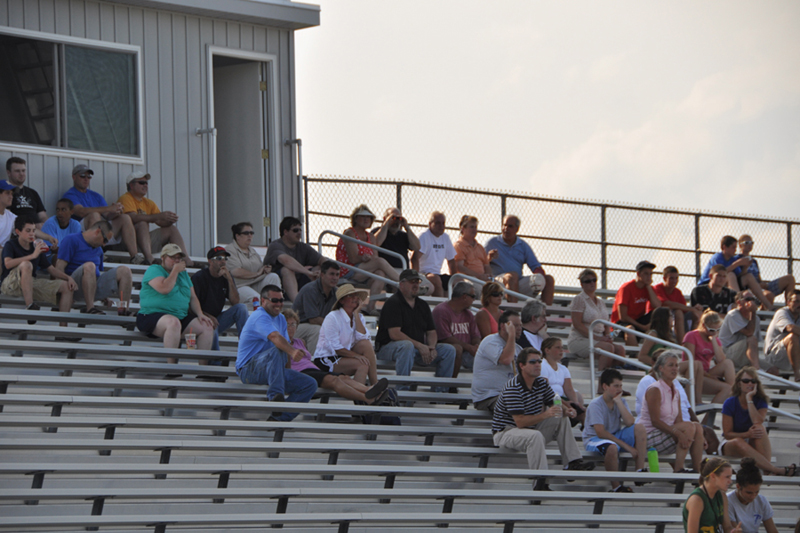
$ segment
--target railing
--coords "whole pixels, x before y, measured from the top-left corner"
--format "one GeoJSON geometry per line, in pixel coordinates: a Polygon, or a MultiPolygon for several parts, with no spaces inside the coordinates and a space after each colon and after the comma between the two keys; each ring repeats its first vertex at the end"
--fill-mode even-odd
{"type": "Polygon", "coordinates": [[[756,371],[761,377],[779,383],[783,386],[791,390],[800,391],[800,383],[792,382],[781,377],[770,374],[760,369],[756,371]]]}
{"type": "MultiPolygon", "coordinates": [[[[323,245],[322,240],[325,235],[334,235],[346,241],[354,242],[360,245],[368,247],[386,254],[395,256],[401,259],[404,265],[408,265],[403,257],[395,252],[383,249],[375,245],[347,236],[335,232],[330,230],[326,230],[320,233],[318,240],[318,252],[323,255],[323,245]]],[[[352,265],[333,259],[339,266],[366,275],[367,277],[380,280],[387,284],[397,287],[399,283],[392,280],[364,270],[352,265]]]]}
{"type": "MultiPolygon", "coordinates": [[[[590,324],[589,329],[590,351],[589,349],[590,367],[590,378],[593,382],[595,378],[595,361],[594,356],[595,352],[602,354],[624,363],[633,365],[648,371],[652,368],[651,367],[639,361],[615,354],[599,348],[596,348],[594,344],[594,328],[595,324],[599,324],[634,335],[683,352],[686,354],[689,363],[688,367],[689,371],[690,393],[690,407],[694,410],[696,403],[694,384],[695,383],[694,364],[694,357],[688,349],[684,347],[640,332],[602,319],[597,319],[590,324]]],[[[591,399],[594,399],[596,387],[593,384],[590,388],[591,394],[591,399]]]]}
{"type": "Polygon", "coordinates": [[[490,191],[424,183],[382,180],[371,178],[304,177],[306,204],[306,229],[312,235],[327,228],[348,224],[350,210],[364,201],[377,210],[392,206],[399,207],[415,232],[427,229],[427,221],[431,210],[445,210],[450,223],[445,230],[453,240],[458,237],[459,229],[454,222],[466,213],[480,218],[479,240],[499,234],[502,217],[513,213],[523,220],[519,236],[529,243],[548,272],[555,277],[558,285],[568,285],[584,267],[598,269],[601,289],[616,288],[633,277],[634,266],[642,259],[650,260],[661,268],[673,264],[683,273],[678,287],[686,294],[693,288],[710,256],[719,251],[720,238],[724,235],[750,234],[758,244],[756,255],[763,279],[775,279],[788,273],[800,279],[800,270],[793,272],[799,260],[792,252],[800,247],[800,221],[796,220],[641,206],[608,202],[604,203],[499,191],[490,191]]]}

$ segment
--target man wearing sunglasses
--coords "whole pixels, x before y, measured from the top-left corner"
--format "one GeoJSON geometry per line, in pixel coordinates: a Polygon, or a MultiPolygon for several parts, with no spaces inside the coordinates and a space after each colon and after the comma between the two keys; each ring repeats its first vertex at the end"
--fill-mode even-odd
{"type": "Polygon", "coordinates": [[[136,235],[133,223],[128,215],[123,214],[123,206],[119,203],[108,205],[103,196],[89,188],[94,175],[93,170],[83,163],[74,167],[72,171],[73,186],[64,193],[63,197],[73,201],[73,218],[81,222],[81,229],[86,230],[100,220],[107,220],[112,227],[113,235],[106,244],[115,245],[122,243],[122,248],[129,253],[131,263],[139,264],[144,262],[144,258],[137,255],[136,235]]]}
{"type": "Polygon", "coordinates": [[[207,253],[208,267],[200,270],[192,276],[191,280],[204,315],[212,321],[215,330],[211,350],[219,350],[219,335],[229,329],[235,323],[240,335],[248,316],[247,307],[239,301],[239,294],[234,281],[227,267],[227,260],[230,255],[224,247],[218,246],[210,249],[207,253]],[[227,299],[230,303],[228,310],[223,310],[227,299]]]}
{"type": "Polygon", "coordinates": [[[329,259],[320,254],[309,245],[302,242],[302,225],[299,219],[290,216],[284,218],[279,225],[280,238],[273,241],[269,244],[263,264],[272,266],[272,271],[280,276],[282,285],[289,301],[294,301],[300,288],[319,277],[321,264],[329,259]]]}
{"type": "MultiPolygon", "coordinates": [[[[611,318],[612,322],[646,333],[650,330],[650,324],[653,310],[662,305],[652,286],[652,273],[656,265],[646,260],[639,262],[636,266],[636,278],[620,286],[616,294],[612,309],[611,318]]],[[[625,334],[625,341],[628,346],[638,346],[637,336],[625,334]]]]}
{"type": "MultiPolygon", "coordinates": [[[[54,268],[71,276],[79,287],[74,294],[74,300],[84,300],[86,304],[81,310],[82,313],[97,314],[106,314],[94,306],[95,300],[106,300],[114,296],[130,303],[132,283],[131,270],[125,265],[104,271],[103,258],[103,247],[111,237],[113,233],[111,226],[107,220],[101,220],[82,232],[69,235],[60,243],[57,262],[54,268]]],[[[130,313],[129,305],[124,308],[124,314],[130,313]]]]}
{"type": "Polygon", "coordinates": [[[543,302],[536,300],[529,300],[524,306],[521,312],[521,316],[522,330],[516,342],[523,348],[532,347],[537,349],[541,349],[541,345],[544,339],[548,338],[547,327],[546,307],[543,302]]]}
{"type": "Polygon", "coordinates": [[[518,313],[514,311],[504,311],[498,319],[498,333],[489,335],[481,341],[476,354],[473,369],[472,394],[473,404],[476,409],[493,411],[499,396],[503,388],[514,375],[513,366],[514,357],[523,349],[515,342],[522,329],[522,324],[518,313]]]}
{"type": "MultiPolygon", "coordinates": [[[[548,466],[545,445],[551,441],[556,440],[566,470],[576,470],[585,471],[594,469],[594,463],[584,463],[573,434],[569,418],[576,416],[575,410],[566,404],[554,405],[555,394],[545,378],[541,377],[542,354],[534,348],[525,348],[516,358],[516,375],[509,380],[500,394],[493,413],[492,431],[494,444],[502,448],[526,453],[530,470],[547,470],[548,466]]],[[[544,478],[539,478],[534,483],[533,490],[550,490],[544,478]]]]}
{"type": "Polygon", "coordinates": [[[476,298],[476,289],[470,282],[460,281],[454,285],[450,300],[438,304],[432,311],[438,339],[443,343],[452,345],[456,351],[453,377],[457,377],[460,367],[472,369],[474,360],[481,338],[474,316],[470,310],[476,298]]]}
{"type": "MultiPolygon", "coordinates": [[[[266,398],[272,402],[289,402],[308,403],[317,389],[317,382],[310,376],[289,368],[289,358],[296,362],[303,358],[303,352],[290,344],[286,318],[281,312],[284,300],[281,288],[273,285],[267,285],[261,289],[260,305],[250,316],[240,334],[236,364],[236,371],[243,383],[269,385],[266,398]]],[[[268,420],[287,421],[293,420],[298,414],[274,411],[268,420]]]]}
{"type": "Polygon", "coordinates": [[[794,290],[787,305],[776,312],[768,328],[765,340],[765,358],[768,363],[776,366],[783,371],[793,372],[795,381],[800,382],[800,291],[794,290]]]}
{"type": "Polygon", "coordinates": [[[187,267],[192,267],[193,263],[188,254],[184,240],[176,225],[179,216],[175,213],[170,211],[161,211],[155,202],[146,197],[149,191],[150,174],[138,171],[128,175],[126,179],[127,192],[120,197],[118,201],[123,207],[123,213],[129,216],[135,228],[137,245],[144,257],[147,264],[152,264],[154,260],[154,252],[161,250],[164,245],[170,243],[177,244],[183,253],[187,267]],[[156,224],[158,227],[150,231],[150,224],[156,224]]]}
{"type": "Polygon", "coordinates": [[[758,346],[760,339],[761,322],[757,314],[757,299],[750,290],[744,290],[736,294],[736,308],[732,310],[725,316],[719,335],[719,339],[726,355],[733,363],[737,372],[745,366],[751,366],[757,369],[763,369],[777,374],[777,369],[768,364],[764,358],[759,358],[759,350],[758,346]]]}

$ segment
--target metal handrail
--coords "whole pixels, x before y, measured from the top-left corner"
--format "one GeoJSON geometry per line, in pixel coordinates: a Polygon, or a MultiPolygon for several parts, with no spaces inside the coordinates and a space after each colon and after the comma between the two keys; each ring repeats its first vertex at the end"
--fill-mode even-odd
{"type": "MultiPolygon", "coordinates": [[[[593,326],[596,324],[602,324],[608,326],[612,329],[624,330],[625,333],[631,333],[638,337],[650,340],[677,350],[683,351],[687,356],[689,362],[690,402],[690,407],[694,410],[696,403],[694,383],[695,382],[694,367],[694,356],[687,348],[640,332],[602,319],[596,319],[590,324],[589,329],[590,351],[589,350],[590,366],[590,379],[594,380],[595,372],[595,363],[594,356],[595,352],[605,355],[628,364],[640,367],[648,371],[652,368],[645,364],[595,347],[593,326]]],[[[591,398],[594,399],[596,387],[591,386],[591,398]]]]}
{"type": "MultiPolygon", "coordinates": [[[[318,252],[322,254],[323,247],[322,238],[326,235],[333,235],[347,241],[353,242],[359,245],[368,247],[380,253],[395,257],[401,260],[404,270],[408,268],[407,258],[396,252],[382,248],[380,246],[370,243],[329,230],[321,232],[318,239],[318,252]]],[[[352,268],[352,266],[344,264],[348,268],[352,268]]]]}
{"type": "MultiPolygon", "coordinates": [[[[395,287],[399,287],[399,283],[395,281],[364,270],[352,265],[333,259],[331,259],[341,267],[366,275],[367,277],[380,280],[386,284],[391,285],[395,287]]],[[[330,230],[325,230],[320,235],[318,241],[318,249],[321,254],[322,252],[322,237],[327,234],[335,235],[345,240],[353,241],[359,244],[367,246],[374,249],[379,249],[379,248],[374,245],[335,232],[330,230]]],[[[402,259],[404,258],[398,254],[388,250],[380,249],[383,254],[384,253],[395,255],[402,259]]]]}
{"type": "Polygon", "coordinates": [[[790,381],[778,376],[770,374],[760,369],[756,372],[762,377],[779,383],[787,388],[797,391],[800,391],[800,383],[790,381]]]}
{"type": "MultiPolygon", "coordinates": [[[[477,278],[465,274],[459,273],[455,274],[451,275],[448,285],[448,298],[450,297],[449,295],[452,294],[452,289],[455,284],[453,280],[460,279],[464,279],[481,285],[488,283],[477,278]]],[[[536,298],[513,291],[504,288],[504,293],[509,294],[523,300],[531,300],[536,298]]]]}

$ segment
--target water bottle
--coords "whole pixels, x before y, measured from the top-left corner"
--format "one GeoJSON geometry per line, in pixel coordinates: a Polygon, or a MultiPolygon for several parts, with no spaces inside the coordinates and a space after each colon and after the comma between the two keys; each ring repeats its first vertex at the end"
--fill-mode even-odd
{"type": "Polygon", "coordinates": [[[562,405],[562,401],[560,397],[556,396],[554,400],[553,404],[559,408],[559,410],[557,414],[556,413],[556,418],[561,418],[563,413],[561,409],[562,405]]]}
{"type": "Polygon", "coordinates": [[[256,295],[256,297],[253,297],[252,301],[253,311],[255,311],[259,306],[259,299],[256,295]]]}
{"type": "Polygon", "coordinates": [[[660,471],[659,464],[658,451],[654,448],[649,448],[647,452],[647,458],[649,470],[650,473],[657,473],[660,471]]]}

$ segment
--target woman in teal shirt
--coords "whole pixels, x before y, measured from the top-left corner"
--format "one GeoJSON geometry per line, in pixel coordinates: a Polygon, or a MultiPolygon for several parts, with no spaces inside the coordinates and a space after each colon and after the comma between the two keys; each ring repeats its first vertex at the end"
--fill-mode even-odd
{"type": "MultiPolygon", "coordinates": [[[[211,348],[214,332],[213,322],[203,314],[202,310],[186,268],[184,254],[176,244],[166,244],[161,251],[161,265],[153,264],[147,270],[143,278],[140,294],[140,310],[137,316],[137,328],[144,333],[163,338],[164,348],[178,348],[183,334],[190,333],[196,334],[197,348],[207,350],[211,348]]],[[[170,357],[167,362],[174,363],[178,361],[170,357]]]]}
{"type": "Polygon", "coordinates": [[[724,492],[730,487],[733,471],[731,465],[724,459],[715,457],[704,459],[701,465],[699,485],[689,496],[683,507],[683,522],[686,533],[741,533],[741,524],[731,525],[727,507],[729,502],[724,492]]]}

